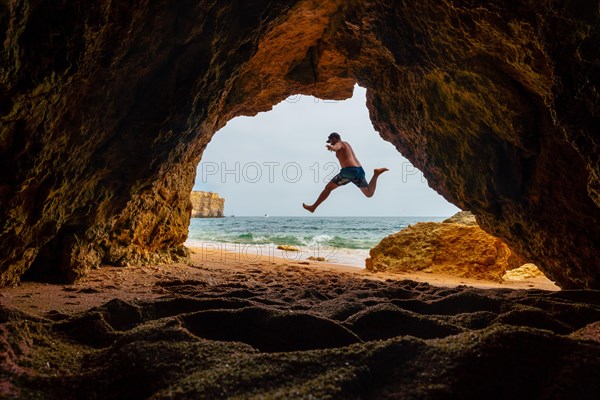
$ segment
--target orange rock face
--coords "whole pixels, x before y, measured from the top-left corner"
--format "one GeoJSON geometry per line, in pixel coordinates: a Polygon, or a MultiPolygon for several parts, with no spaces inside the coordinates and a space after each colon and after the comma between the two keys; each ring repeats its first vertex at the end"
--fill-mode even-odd
{"type": "Polygon", "coordinates": [[[375,129],[426,175],[429,185],[460,208],[472,210],[484,230],[504,239],[509,246],[536,264],[552,279],[565,288],[600,288],[600,143],[598,139],[600,92],[600,19],[595,2],[494,0],[489,2],[455,1],[352,2],[348,0],[256,2],[155,1],[130,3],[102,1],[47,2],[15,0],[0,6],[0,286],[17,282],[25,272],[38,279],[46,275],[73,281],[101,263],[122,264],[176,260],[186,256],[184,246],[191,209],[189,195],[203,150],[215,132],[234,116],[264,112],[289,95],[301,93],[328,99],[349,98],[355,82],[367,88],[367,105],[375,129]]]}
{"type": "Polygon", "coordinates": [[[500,282],[507,269],[516,268],[511,263],[512,252],[501,240],[490,235],[477,226],[449,223],[424,222],[418,223],[385,238],[370,251],[370,257],[366,261],[366,269],[375,272],[380,271],[397,272],[422,271],[447,274],[460,277],[500,282]]]}

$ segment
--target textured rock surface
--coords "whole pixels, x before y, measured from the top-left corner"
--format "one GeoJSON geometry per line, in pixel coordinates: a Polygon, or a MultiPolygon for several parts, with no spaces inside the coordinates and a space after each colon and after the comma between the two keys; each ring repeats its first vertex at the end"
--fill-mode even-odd
{"type": "Polygon", "coordinates": [[[442,222],[445,223],[449,223],[460,224],[470,226],[478,226],[477,222],[474,215],[468,211],[461,211],[448,218],[442,222]]]}
{"type": "Polygon", "coordinates": [[[443,288],[410,281],[375,281],[343,273],[285,267],[271,270],[245,269],[210,270],[198,267],[192,277],[182,280],[163,280],[151,288],[161,299],[125,302],[119,299],[74,315],[57,312],[35,317],[0,306],[0,398],[38,399],[264,399],[424,399],[557,398],[594,399],[599,391],[600,345],[599,337],[600,293],[596,291],[484,290],[465,287],[443,288]]]}
{"type": "Polygon", "coordinates": [[[515,281],[533,278],[543,276],[545,275],[533,264],[529,263],[526,263],[514,269],[506,271],[502,278],[504,280],[510,280],[515,281]]]}
{"type": "Polygon", "coordinates": [[[217,193],[197,191],[193,191],[190,196],[192,205],[191,217],[194,218],[217,217],[223,217],[224,213],[224,205],[225,199],[221,198],[217,193]]]}
{"type": "Polygon", "coordinates": [[[451,223],[420,222],[385,238],[370,251],[370,257],[366,259],[366,268],[371,271],[403,272],[424,270],[428,272],[448,274],[461,277],[501,282],[503,276],[507,270],[519,267],[522,263],[520,258],[514,256],[508,246],[499,239],[487,233],[477,226],[451,223]]]}
{"type": "Polygon", "coordinates": [[[183,248],[191,209],[189,197],[200,155],[214,133],[235,115],[250,115],[267,110],[290,94],[310,94],[329,99],[348,98],[356,82],[367,88],[367,105],[376,130],[424,173],[431,187],[461,208],[473,211],[483,229],[505,240],[515,251],[529,259],[564,288],[600,288],[600,144],[597,133],[600,116],[600,27],[597,3],[566,0],[485,1],[457,0],[426,2],[412,0],[355,2],[343,0],[229,1],[138,1],[134,2],[13,0],[0,3],[0,286],[16,282],[27,270],[34,279],[47,275],[73,280],[101,262],[116,264],[165,261],[187,256],[183,248]]]}

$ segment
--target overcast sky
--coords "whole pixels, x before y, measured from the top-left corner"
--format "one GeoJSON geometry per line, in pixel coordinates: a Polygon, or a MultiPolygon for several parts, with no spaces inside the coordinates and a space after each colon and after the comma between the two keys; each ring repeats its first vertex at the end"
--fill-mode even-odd
{"type": "Polygon", "coordinates": [[[312,204],[325,185],[340,169],[334,153],[327,151],[325,147],[328,134],[333,131],[339,132],[343,140],[350,142],[370,181],[374,168],[387,167],[391,170],[380,176],[375,195],[367,199],[353,183],[335,189],[330,196],[315,212],[314,216],[449,216],[460,210],[430,188],[422,175],[389,143],[383,140],[373,128],[366,107],[366,89],[356,86],[353,98],[345,101],[325,101],[308,96],[293,96],[275,106],[272,111],[261,113],[254,117],[239,117],[232,120],[215,135],[207,147],[198,168],[194,190],[214,191],[225,198],[225,215],[248,216],[303,216],[312,215],[302,208],[302,202],[312,204]]]}

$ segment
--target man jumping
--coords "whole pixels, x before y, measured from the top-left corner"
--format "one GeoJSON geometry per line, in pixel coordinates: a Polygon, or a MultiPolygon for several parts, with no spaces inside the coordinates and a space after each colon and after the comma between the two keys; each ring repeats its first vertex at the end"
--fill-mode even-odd
{"type": "Polygon", "coordinates": [[[313,205],[308,205],[303,202],[303,207],[312,213],[329,195],[332,191],[338,187],[346,184],[352,182],[368,197],[372,197],[375,191],[378,177],[389,168],[382,168],[374,169],[374,175],[368,183],[365,178],[365,173],[361,165],[357,159],[349,143],[342,141],[339,133],[333,132],[328,137],[326,148],[330,151],[335,151],[337,157],[341,166],[341,170],[325,187],[313,205]]]}

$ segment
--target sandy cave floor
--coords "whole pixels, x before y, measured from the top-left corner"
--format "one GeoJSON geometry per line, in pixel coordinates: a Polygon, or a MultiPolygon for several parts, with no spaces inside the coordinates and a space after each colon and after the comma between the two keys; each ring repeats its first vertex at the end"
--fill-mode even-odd
{"type": "Polygon", "coordinates": [[[600,391],[600,293],[596,291],[560,291],[545,278],[498,284],[427,274],[371,274],[355,267],[263,257],[250,260],[231,254],[204,254],[197,248],[189,265],[178,265],[97,269],[75,285],[56,285],[28,282],[0,293],[0,398],[116,399],[211,398],[449,398],[459,393],[466,398],[518,396],[536,398],[596,398],[600,391]]]}
{"type": "MultiPolygon", "coordinates": [[[[207,281],[209,285],[222,284],[230,279],[235,280],[254,269],[260,269],[275,274],[279,271],[296,272],[298,279],[307,274],[320,274],[327,271],[322,277],[331,277],[331,273],[338,275],[378,281],[397,281],[409,279],[418,282],[426,282],[436,286],[451,287],[466,285],[477,288],[538,289],[553,291],[561,290],[545,276],[514,281],[495,282],[464,278],[449,275],[420,272],[402,273],[371,273],[357,266],[303,260],[299,261],[269,256],[245,256],[238,253],[221,251],[213,253],[201,248],[192,248],[191,263],[154,266],[104,267],[95,270],[75,284],[69,285],[52,284],[36,282],[24,282],[15,287],[2,289],[0,293],[0,305],[15,308],[38,316],[53,310],[68,313],[83,311],[117,298],[127,301],[159,298],[164,294],[162,289],[157,289],[156,283],[167,280],[187,280],[199,278],[207,281]]],[[[284,279],[294,283],[288,275],[284,279]]],[[[252,285],[252,277],[247,284],[252,285]]]]}

